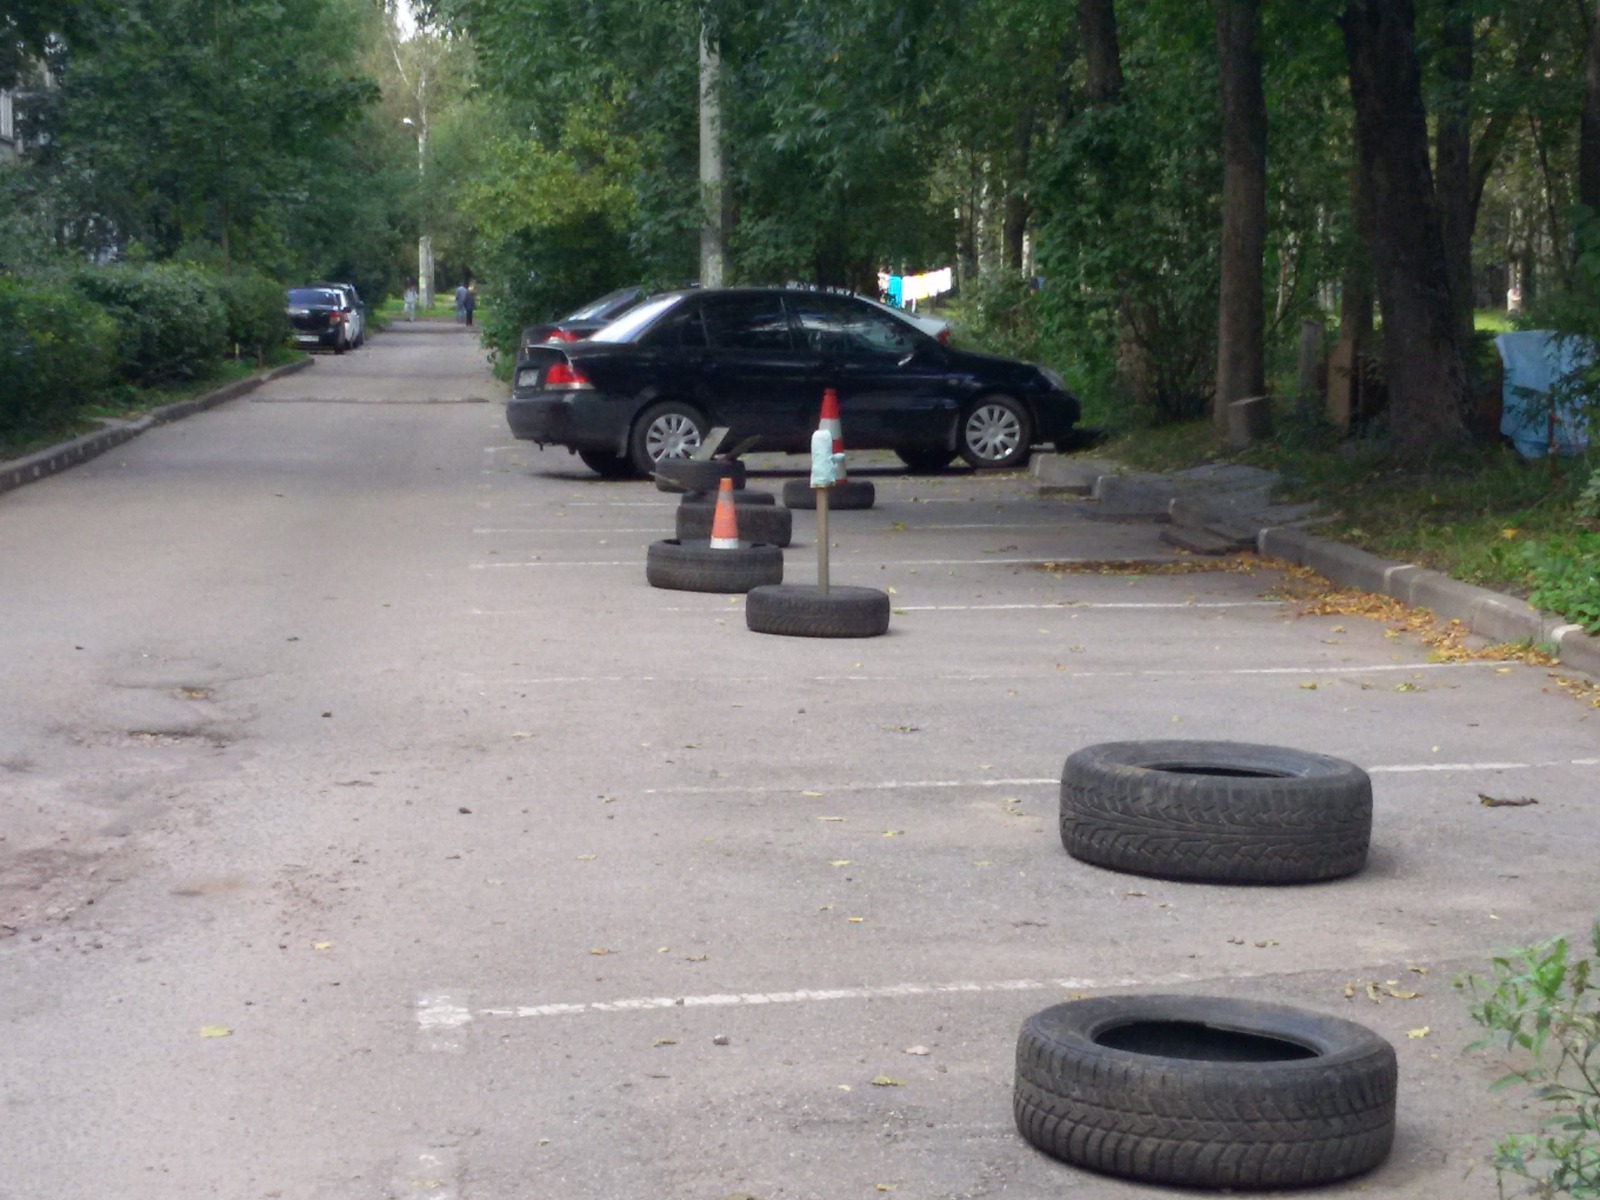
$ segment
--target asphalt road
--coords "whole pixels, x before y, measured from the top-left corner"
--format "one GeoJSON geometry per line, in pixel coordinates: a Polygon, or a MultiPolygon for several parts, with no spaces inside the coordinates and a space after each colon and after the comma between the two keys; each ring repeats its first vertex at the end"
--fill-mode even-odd
{"type": "MultiPolygon", "coordinates": [[[[1401,1064],[1399,1136],[1388,1164],[1329,1193],[1422,1198],[1495,1196],[1483,1159],[1498,1134],[1532,1120],[1513,1094],[1487,1095],[1503,1064],[1462,1050],[1476,1034],[1450,978],[1509,945],[1584,928],[1595,915],[1600,713],[1569,698],[1541,667],[1436,662],[1416,639],[1359,616],[1301,617],[1270,567],[1176,574],[1153,526],[1094,522],[1087,502],[1037,498],[1023,476],[908,478],[858,459],[880,489],[875,510],[833,514],[833,581],[892,590],[890,635],[865,641],[788,640],[749,633],[738,598],[650,589],[644,547],[671,532],[673,499],[645,483],[599,481],[571,456],[510,440],[497,386],[459,329],[402,329],[0,501],[0,1195],[4,1200],[690,1198],[1136,1197],[1160,1192],[1063,1167],[1022,1143],[1009,1116],[1015,1034],[1026,1015],[1071,994],[1159,990],[1276,999],[1361,1020],[1395,1042],[1401,1064]],[[1377,806],[1370,868],[1345,882],[1298,888],[1208,887],[1121,876],[1068,860],[1057,836],[1057,780],[1068,752],[1097,741],[1171,737],[1252,739],[1339,755],[1372,771],[1377,806]],[[1479,793],[1540,803],[1488,809],[1479,793]]],[[[788,580],[814,579],[813,515],[798,512],[788,580]]],[[[754,486],[775,486],[800,460],[756,458],[754,486]]]]}

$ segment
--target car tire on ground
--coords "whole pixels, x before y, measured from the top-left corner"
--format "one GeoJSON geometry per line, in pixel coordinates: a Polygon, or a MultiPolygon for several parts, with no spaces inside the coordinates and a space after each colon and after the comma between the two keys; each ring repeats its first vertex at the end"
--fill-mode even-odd
{"type": "Polygon", "coordinates": [[[1018,1037],[1012,1112],[1023,1137],[1053,1158],[1123,1178],[1181,1187],[1311,1187],[1369,1171],[1388,1156],[1395,1134],[1395,1050],[1381,1036],[1353,1022],[1282,1005],[1190,995],[1117,995],[1062,1003],[1027,1018],[1018,1037]]]}
{"type": "Polygon", "coordinates": [[[1102,1173],[1156,1184],[1205,1188],[1297,1188],[1329,1183],[1371,1170],[1389,1155],[1395,1129],[1397,1063],[1391,1044],[1355,1022],[1274,1004],[1193,996],[1111,996],[1062,1003],[1027,1018],[1018,1039],[1013,1104],[1016,1125],[1026,1141],[1055,1158],[1102,1173]]]}
{"type": "MultiPolygon", "coordinates": [[[[739,539],[787,548],[792,542],[793,514],[788,508],[757,504],[745,504],[735,501],[735,514],[739,539]]],[[[715,502],[688,503],[684,501],[676,509],[676,536],[680,542],[710,541],[715,513],[715,502]]]]}
{"type": "Polygon", "coordinates": [[[590,468],[603,477],[611,479],[626,479],[635,477],[637,473],[630,458],[613,452],[587,449],[577,451],[580,460],[590,468]]]}
{"type": "Polygon", "coordinates": [[[947,450],[897,450],[896,454],[910,471],[918,473],[932,473],[941,471],[950,465],[955,457],[955,452],[947,450]]]}
{"type": "Polygon", "coordinates": [[[1008,468],[1020,466],[1027,461],[1031,447],[1032,425],[1028,410],[1018,401],[1008,396],[995,394],[981,398],[966,409],[961,416],[958,440],[960,454],[970,465],[980,468],[1008,468]]]}
{"type": "Polygon", "coordinates": [[[723,478],[731,479],[736,490],[741,489],[746,481],[747,469],[742,461],[725,459],[695,460],[680,458],[660,459],[655,465],[654,471],[657,490],[673,493],[704,491],[716,492],[723,478]]]}
{"type": "Polygon", "coordinates": [[[737,549],[714,549],[707,543],[685,544],[675,538],[653,542],[647,550],[647,579],[651,586],[664,589],[720,593],[745,593],[758,586],[781,583],[783,572],[783,553],[776,545],[742,544],[737,549]]]}
{"type": "Polygon", "coordinates": [[[887,632],[890,614],[888,593],[873,588],[832,586],[825,596],[816,585],[778,585],[760,587],[750,591],[745,604],[747,627],[754,632],[799,637],[855,638],[879,636],[887,632]]]}
{"type": "MultiPolygon", "coordinates": [[[[870,481],[848,479],[829,488],[829,510],[860,510],[873,508],[875,501],[875,485],[870,481]]],[[[811,489],[808,478],[787,480],[782,487],[782,502],[788,509],[816,509],[815,489],[811,489]]]]}
{"type": "Polygon", "coordinates": [[[334,353],[337,355],[343,355],[348,348],[345,336],[341,331],[333,346],[334,353]]]}
{"type": "Polygon", "coordinates": [[[1364,867],[1370,842],[1372,815],[1371,782],[1361,768],[1337,758],[1280,747],[1213,741],[1132,741],[1094,745],[1074,752],[1065,762],[1060,789],[1060,833],[1064,847],[1075,859],[1111,869],[1160,878],[1235,884],[1312,882],[1350,875],[1364,867]]]}
{"type": "Polygon", "coordinates": [[[711,428],[706,418],[692,406],[677,401],[667,401],[650,406],[637,419],[629,437],[629,454],[637,470],[648,476],[662,459],[689,458],[700,446],[711,428]]]}

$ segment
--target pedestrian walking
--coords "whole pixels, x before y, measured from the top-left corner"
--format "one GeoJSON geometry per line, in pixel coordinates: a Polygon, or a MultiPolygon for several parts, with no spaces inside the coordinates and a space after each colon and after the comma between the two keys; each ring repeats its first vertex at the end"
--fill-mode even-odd
{"type": "Polygon", "coordinates": [[[405,319],[409,322],[415,322],[417,302],[417,292],[414,286],[408,285],[404,292],[404,309],[405,319]]]}
{"type": "Polygon", "coordinates": [[[469,285],[465,291],[465,323],[470,327],[473,323],[476,301],[475,285],[469,285]]]}
{"type": "Polygon", "coordinates": [[[455,291],[455,318],[458,323],[465,323],[467,315],[467,302],[468,290],[466,284],[462,282],[455,291]]]}

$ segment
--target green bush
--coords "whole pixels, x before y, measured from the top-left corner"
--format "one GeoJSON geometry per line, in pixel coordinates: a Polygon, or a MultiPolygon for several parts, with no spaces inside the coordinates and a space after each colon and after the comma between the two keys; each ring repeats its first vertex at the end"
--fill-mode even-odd
{"type": "Polygon", "coordinates": [[[125,381],[142,387],[205,377],[228,350],[228,313],[215,276],[202,268],[172,264],[84,267],[73,275],[73,286],[108,312],[118,325],[117,352],[119,373],[125,381]]]}
{"type": "Polygon", "coordinates": [[[256,270],[238,270],[222,276],[218,281],[227,321],[226,338],[228,344],[239,357],[261,360],[269,350],[283,344],[288,332],[285,290],[274,280],[256,270]]]}
{"type": "Polygon", "coordinates": [[[1583,627],[1589,633],[1600,634],[1600,533],[1575,528],[1571,532],[1528,543],[1525,549],[1533,588],[1529,600],[1537,607],[1555,613],[1583,627]]]}
{"type": "Polygon", "coordinates": [[[0,277],[0,435],[12,436],[49,428],[113,382],[117,326],[109,316],[68,286],[0,277]]]}
{"type": "MultiPolygon", "coordinates": [[[[1528,1183],[1525,1196],[1600,1199],[1600,1007],[1591,977],[1596,960],[1574,953],[1563,937],[1548,942],[1494,958],[1490,977],[1471,976],[1457,983],[1470,991],[1472,1018],[1489,1033],[1471,1049],[1501,1047],[1519,1060],[1520,1067],[1494,1084],[1495,1090],[1521,1084],[1546,1113],[1536,1131],[1510,1134],[1499,1142],[1493,1161],[1503,1189],[1508,1176],[1528,1183]]],[[[1590,940],[1596,956],[1600,958],[1600,925],[1592,927],[1590,940]]]]}

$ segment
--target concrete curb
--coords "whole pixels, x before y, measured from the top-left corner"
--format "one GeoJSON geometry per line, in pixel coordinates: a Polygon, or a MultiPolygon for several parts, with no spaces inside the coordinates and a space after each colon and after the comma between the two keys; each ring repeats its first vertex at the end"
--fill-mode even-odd
{"type": "Polygon", "coordinates": [[[1337,584],[1395,598],[1410,606],[1426,609],[1439,619],[1458,621],[1473,633],[1497,643],[1524,642],[1552,646],[1562,665],[1600,680],[1600,638],[1522,600],[1450,578],[1440,572],[1382,558],[1356,547],[1314,536],[1298,525],[1316,520],[1311,506],[1275,504],[1255,469],[1211,465],[1170,476],[1122,472],[1116,463],[1103,459],[1076,459],[1062,455],[1036,455],[1031,468],[1041,495],[1086,495],[1098,502],[1092,515],[1105,519],[1171,520],[1173,527],[1193,528],[1254,543],[1259,553],[1313,569],[1337,584]]]}
{"type": "Polygon", "coordinates": [[[1440,572],[1384,559],[1360,549],[1307,534],[1303,529],[1269,526],[1259,531],[1256,542],[1259,553],[1310,568],[1342,585],[1393,597],[1408,605],[1429,610],[1437,619],[1458,621],[1468,630],[1493,642],[1526,642],[1552,645],[1562,665],[1600,679],[1600,640],[1558,617],[1542,612],[1520,599],[1452,579],[1440,572]]]}
{"type": "Polygon", "coordinates": [[[154,427],[190,416],[249,393],[264,384],[309,368],[316,360],[307,357],[227,385],[202,396],[160,407],[135,420],[104,419],[102,429],[14,460],[0,463],[0,494],[65,470],[96,457],[154,427]]]}

